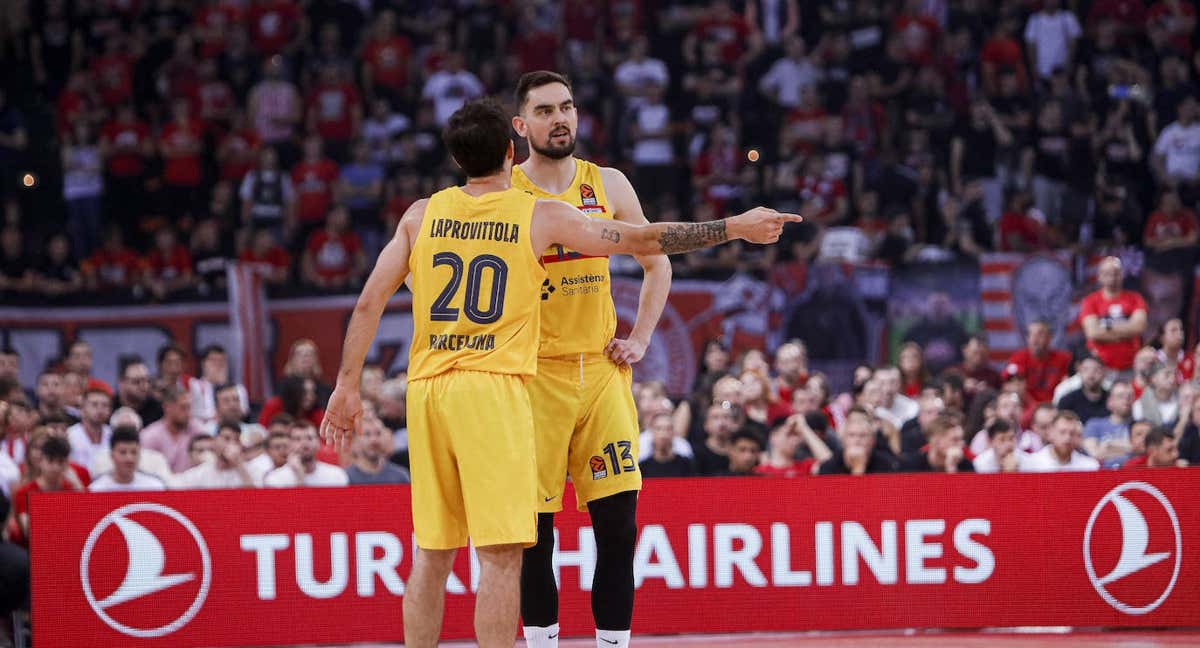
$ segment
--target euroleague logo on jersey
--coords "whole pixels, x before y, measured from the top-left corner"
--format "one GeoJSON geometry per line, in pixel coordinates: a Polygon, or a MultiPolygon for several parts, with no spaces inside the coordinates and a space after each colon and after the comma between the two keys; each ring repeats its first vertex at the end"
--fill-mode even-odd
{"type": "Polygon", "coordinates": [[[584,206],[596,206],[598,203],[593,187],[588,184],[580,184],[580,194],[581,204],[584,206]]]}
{"type": "Polygon", "coordinates": [[[202,607],[210,588],[212,577],[212,558],[203,537],[192,522],[174,509],[156,503],[134,503],[117,508],[100,520],[87,537],[80,561],[80,575],[83,592],[91,608],[106,625],[123,634],[140,638],[157,638],[175,632],[191,621],[202,607]]]}
{"type": "Polygon", "coordinates": [[[1147,614],[1160,606],[1170,595],[1178,579],[1182,557],[1182,538],[1178,519],[1171,502],[1155,487],[1145,482],[1135,481],[1118,485],[1101,498],[1091,513],[1084,532],[1083,553],[1086,572],[1090,583],[1104,601],[1120,612],[1131,615],[1147,614]]]}

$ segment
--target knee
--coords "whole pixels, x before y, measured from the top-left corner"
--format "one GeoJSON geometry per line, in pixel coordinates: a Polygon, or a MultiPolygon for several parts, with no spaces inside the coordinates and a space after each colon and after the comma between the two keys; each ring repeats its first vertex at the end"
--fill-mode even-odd
{"type": "Polygon", "coordinates": [[[599,552],[614,549],[632,552],[637,539],[636,507],[637,494],[634,490],[620,493],[588,503],[599,552]]]}
{"type": "Polygon", "coordinates": [[[506,544],[504,545],[495,545],[475,548],[482,567],[487,568],[505,569],[520,568],[524,546],[517,544],[506,544]]]}
{"type": "Polygon", "coordinates": [[[454,561],[456,556],[457,550],[438,550],[418,549],[417,553],[414,559],[414,566],[421,566],[432,571],[437,574],[444,574],[448,576],[453,567],[454,561]]]}

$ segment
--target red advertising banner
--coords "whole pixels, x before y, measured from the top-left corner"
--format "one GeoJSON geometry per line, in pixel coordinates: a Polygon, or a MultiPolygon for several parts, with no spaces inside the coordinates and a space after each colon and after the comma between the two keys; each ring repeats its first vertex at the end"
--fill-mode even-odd
{"type": "MultiPolygon", "coordinates": [[[[1200,618],[1200,470],[1167,469],[1059,475],[908,475],[798,479],[649,480],[639,502],[640,532],[635,558],[637,587],[634,634],[932,627],[1091,626],[1198,626],[1200,618]]],[[[38,646],[225,646],[401,640],[401,598],[413,555],[408,487],[354,487],[341,489],[35,495],[32,503],[33,623],[38,646]]],[[[560,580],[563,635],[591,634],[589,599],[596,551],[587,515],[570,510],[557,517],[556,572],[560,580]]],[[[447,585],[445,638],[469,638],[479,568],[464,550],[447,585]]]]}

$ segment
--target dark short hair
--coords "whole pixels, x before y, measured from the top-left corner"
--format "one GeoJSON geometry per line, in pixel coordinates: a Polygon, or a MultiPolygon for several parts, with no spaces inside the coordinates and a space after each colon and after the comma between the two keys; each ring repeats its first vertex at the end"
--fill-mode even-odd
{"type": "Polygon", "coordinates": [[[503,167],[506,155],[511,142],[509,120],[503,108],[494,100],[486,98],[467,102],[451,116],[443,133],[443,139],[453,159],[468,177],[484,177],[500,171],[503,167]]]}
{"type": "MultiPolygon", "coordinates": [[[[230,390],[238,390],[238,384],[234,383],[226,383],[219,386],[214,389],[214,398],[223,392],[230,390]]],[[[240,392],[239,395],[240,398],[240,392]]]]}
{"type": "Polygon", "coordinates": [[[20,353],[14,348],[7,346],[3,347],[0,347],[0,355],[11,355],[15,356],[20,357],[20,353]]]}
{"type": "Polygon", "coordinates": [[[129,443],[140,444],[140,437],[136,427],[127,425],[123,425],[114,428],[110,440],[110,447],[114,449],[118,443],[129,443]]]}
{"type": "Polygon", "coordinates": [[[43,442],[41,449],[42,455],[48,459],[67,459],[70,453],[70,447],[68,442],[60,437],[54,436],[49,436],[43,442]]]}
{"type": "Polygon", "coordinates": [[[272,417],[269,422],[267,427],[273,427],[277,425],[282,425],[288,427],[289,429],[296,419],[289,414],[283,412],[272,417]]]}
{"type": "Polygon", "coordinates": [[[987,426],[986,430],[988,438],[992,439],[1001,434],[1013,431],[1013,426],[1007,420],[1001,419],[997,419],[987,426]]]}
{"type": "Polygon", "coordinates": [[[1166,440],[1175,438],[1172,430],[1165,426],[1155,426],[1147,433],[1144,444],[1147,449],[1161,445],[1166,440]]]}
{"type": "Polygon", "coordinates": [[[747,427],[739,428],[732,436],[730,442],[732,446],[740,440],[751,440],[758,446],[760,450],[766,446],[758,433],[747,427]]]}
{"type": "Polygon", "coordinates": [[[214,344],[205,347],[200,353],[199,359],[202,361],[206,359],[210,355],[215,353],[218,354],[227,355],[226,350],[222,346],[214,344]]]}
{"type": "Polygon", "coordinates": [[[134,354],[119,355],[118,362],[119,371],[118,374],[120,378],[124,378],[128,368],[137,365],[146,365],[143,359],[140,355],[134,354]]]}
{"type": "Polygon", "coordinates": [[[963,423],[963,417],[955,410],[945,410],[934,418],[925,428],[926,436],[931,439],[944,434],[956,427],[962,427],[963,423]]]}
{"type": "Polygon", "coordinates": [[[217,429],[215,436],[219,436],[221,432],[227,429],[233,430],[240,438],[241,432],[241,428],[240,424],[236,423],[221,423],[217,429]]]}
{"type": "Polygon", "coordinates": [[[566,76],[552,71],[540,70],[524,73],[518,81],[514,96],[516,108],[518,112],[522,110],[531,90],[554,83],[561,83],[571,92],[572,87],[570,82],[566,76]]]}
{"type": "Polygon", "coordinates": [[[181,356],[186,357],[185,351],[179,346],[173,343],[166,344],[158,350],[157,357],[157,362],[160,366],[168,353],[175,352],[179,353],[181,356]]]}
{"type": "Polygon", "coordinates": [[[197,434],[192,436],[189,440],[188,445],[188,450],[189,452],[193,451],[197,443],[206,440],[210,440],[214,437],[209,436],[205,434],[197,434]]]}

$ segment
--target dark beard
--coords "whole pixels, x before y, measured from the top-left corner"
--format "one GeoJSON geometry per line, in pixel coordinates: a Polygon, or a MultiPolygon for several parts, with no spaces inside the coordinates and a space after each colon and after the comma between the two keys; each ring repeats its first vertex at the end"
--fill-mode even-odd
{"type": "Polygon", "coordinates": [[[534,151],[543,156],[553,160],[560,160],[572,155],[574,151],[576,142],[575,138],[571,137],[569,141],[565,144],[560,146],[548,145],[544,147],[537,144],[529,139],[529,145],[534,151]]]}

